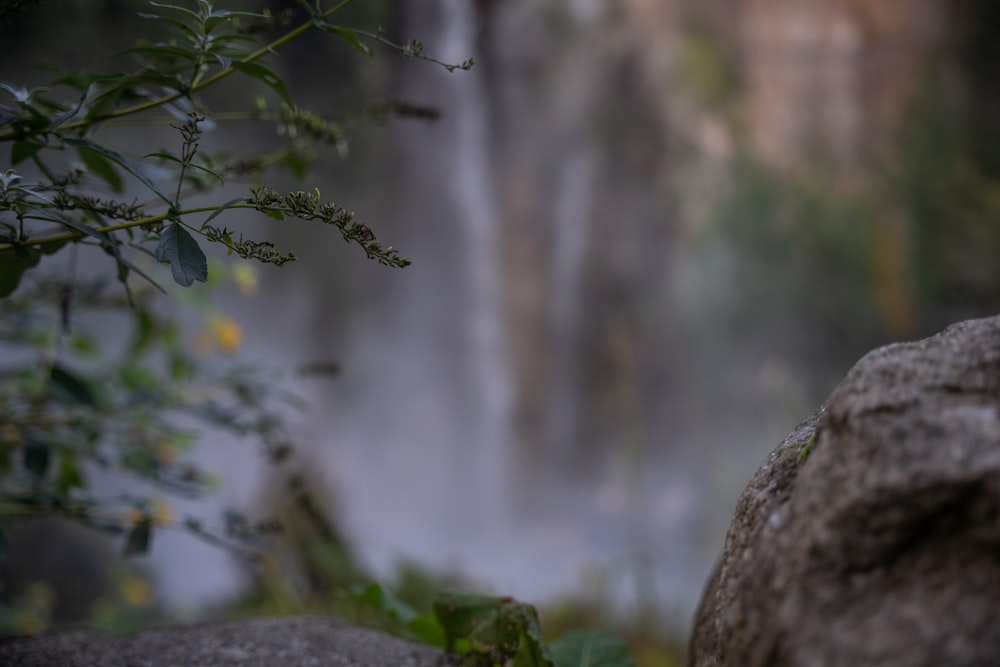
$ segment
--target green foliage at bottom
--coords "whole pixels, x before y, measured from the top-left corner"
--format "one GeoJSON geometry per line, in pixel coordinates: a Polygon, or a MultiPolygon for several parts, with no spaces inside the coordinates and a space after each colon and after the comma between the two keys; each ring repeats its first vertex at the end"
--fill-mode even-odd
{"type": "Polygon", "coordinates": [[[599,631],[572,631],[563,635],[550,646],[552,656],[557,667],[635,667],[627,646],[622,640],[599,631]]]}
{"type": "Polygon", "coordinates": [[[636,667],[625,642],[599,631],[575,631],[567,633],[548,646],[543,638],[538,613],[534,606],[520,602],[513,598],[484,595],[457,591],[442,591],[433,604],[433,614],[421,614],[378,584],[372,583],[352,589],[353,598],[402,623],[425,642],[462,656],[464,664],[472,667],[636,667]]]}

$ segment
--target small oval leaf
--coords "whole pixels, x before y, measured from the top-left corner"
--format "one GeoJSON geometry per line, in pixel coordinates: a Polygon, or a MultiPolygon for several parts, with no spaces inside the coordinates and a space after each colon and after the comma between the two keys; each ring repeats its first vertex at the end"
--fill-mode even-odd
{"type": "Polygon", "coordinates": [[[144,554],[148,552],[152,535],[152,520],[148,517],[139,521],[131,530],[128,534],[123,551],[125,557],[144,554]]]}
{"type": "Polygon", "coordinates": [[[68,404],[74,403],[94,407],[97,403],[95,396],[91,388],[84,379],[60,365],[56,364],[51,368],[48,384],[50,390],[55,397],[61,402],[68,404]]]}
{"type": "Polygon", "coordinates": [[[207,259],[197,242],[179,223],[174,222],[163,230],[158,244],[155,251],[155,256],[158,261],[167,262],[171,265],[171,269],[174,280],[180,285],[188,287],[196,280],[204,283],[207,279],[207,259]]]}

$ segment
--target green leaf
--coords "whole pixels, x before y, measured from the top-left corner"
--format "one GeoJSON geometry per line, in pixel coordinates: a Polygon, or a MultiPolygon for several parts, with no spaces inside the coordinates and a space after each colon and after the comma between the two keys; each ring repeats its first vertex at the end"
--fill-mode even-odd
{"type": "MultiPolygon", "coordinates": [[[[92,83],[82,94],[80,100],[76,105],[62,111],[53,117],[50,124],[50,130],[54,130],[64,124],[68,123],[88,114],[95,101],[108,91],[108,86],[92,83]]],[[[54,107],[58,109],[61,107],[54,107]]]]}
{"type": "Polygon", "coordinates": [[[0,251],[0,298],[10,295],[18,286],[24,273],[37,265],[42,254],[34,248],[21,248],[19,249],[8,249],[0,251]]]}
{"type": "Polygon", "coordinates": [[[57,493],[64,495],[74,488],[82,489],[86,488],[86,484],[77,464],[76,457],[74,453],[70,451],[65,451],[61,454],[55,482],[57,493]]]}
{"type": "Polygon", "coordinates": [[[295,178],[300,181],[304,181],[308,173],[309,162],[296,152],[292,151],[282,158],[281,163],[289,172],[295,178]]]}
{"type": "Polygon", "coordinates": [[[178,383],[191,378],[194,374],[197,368],[191,360],[180,354],[175,354],[170,356],[168,364],[168,371],[171,379],[178,383]]]}
{"type": "Polygon", "coordinates": [[[50,448],[47,444],[31,439],[26,444],[24,448],[23,459],[24,467],[38,479],[43,478],[47,472],[50,460],[50,448]]]}
{"type": "Polygon", "coordinates": [[[82,357],[93,358],[99,353],[99,347],[94,337],[85,332],[76,331],[71,337],[69,341],[69,348],[76,354],[82,357]]]}
{"type": "Polygon", "coordinates": [[[130,271],[134,271],[161,292],[165,292],[162,287],[146,274],[125,258],[121,253],[117,244],[111,243],[101,246],[104,251],[115,259],[117,267],[117,279],[122,285],[128,298],[130,304],[132,304],[132,299],[131,290],[128,283],[128,276],[130,271]]]}
{"type": "Polygon", "coordinates": [[[171,198],[165,194],[148,173],[146,167],[139,162],[128,158],[114,151],[84,139],[78,139],[64,138],[65,143],[77,148],[84,148],[92,150],[100,154],[121,166],[134,176],[155,193],[169,205],[173,204],[171,198]]]}
{"type": "MultiPolygon", "coordinates": [[[[11,457],[12,449],[10,441],[5,439],[4,446],[0,446],[0,475],[6,475],[11,469],[12,462],[11,457]]],[[[15,432],[15,437],[19,437],[19,432],[15,432]]]]}
{"type": "MultiPolygon", "coordinates": [[[[224,177],[217,171],[204,166],[188,162],[186,163],[181,159],[169,153],[163,152],[155,152],[144,155],[144,158],[155,157],[167,162],[172,162],[181,165],[185,165],[188,170],[197,170],[205,173],[218,181],[220,186],[224,184],[224,177]]],[[[188,173],[188,179],[193,178],[188,173]]]]}
{"type": "Polygon", "coordinates": [[[630,654],[627,645],[622,640],[598,631],[573,631],[565,634],[550,645],[551,651],[556,667],[637,667],[630,654]]]}
{"type": "Polygon", "coordinates": [[[51,82],[55,86],[61,85],[73,88],[82,93],[88,92],[93,84],[98,84],[105,93],[109,89],[116,88],[123,76],[122,72],[110,73],[100,73],[83,69],[66,69],[57,64],[47,63],[42,63],[38,66],[43,70],[47,70],[59,76],[51,82]]]}
{"type": "Polygon", "coordinates": [[[510,597],[496,597],[457,592],[444,592],[434,603],[434,612],[444,631],[447,650],[462,650],[483,655],[492,664],[510,664],[516,667],[554,667],[551,656],[542,638],[537,612],[533,606],[521,603],[510,597]]]}
{"type": "Polygon", "coordinates": [[[242,203],[246,202],[246,197],[239,197],[230,200],[222,204],[211,213],[202,223],[203,227],[220,214],[237,203],[242,203]]]}
{"type": "Polygon", "coordinates": [[[346,41],[366,56],[373,57],[373,52],[369,47],[360,40],[355,30],[341,26],[329,24],[321,24],[323,30],[337,35],[346,41]]]}
{"type": "Polygon", "coordinates": [[[165,152],[155,152],[144,155],[143,158],[155,157],[160,159],[160,160],[172,162],[176,164],[181,165],[185,164],[183,160],[172,154],[165,152]]]}
{"type": "Polygon", "coordinates": [[[416,617],[405,625],[418,636],[423,643],[444,649],[446,642],[444,631],[437,618],[433,613],[427,613],[416,617]]]}
{"type": "Polygon", "coordinates": [[[201,18],[198,13],[184,7],[164,3],[160,3],[150,0],[149,5],[163,9],[168,9],[189,16],[194,22],[200,22],[201,18]]]}
{"type": "Polygon", "coordinates": [[[255,62],[233,61],[232,66],[237,70],[261,81],[271,87],[288,106],[294,108],[295,105],[282,79],[265,66],[255,62]]]}
{"type": "Polygon", "coordinates": [[[151,542],[152,534],[152,518],[146,517],[140,521],[129,531],[123,551],[125,557],[140,555],[147,553],[151,542]]]}
{"type": "Polygon", "coordinates": [[[134,96],[149,101],[155,101],[161,99],[166,90],[176,91],[184,88],[186,84],[185,76],[178,72],[170,71],[162,71],[154,66],[150,65],[129,74],[126,83],[129,98],[134,96]],[[155,92],[155,88],[162,88],[161,92],[155,92]],[[145,86],[153,88],[152,90],[145,86]]]}
{"type": "MultiPolygon", "coordinates": [[[[193,43],[197,42],[200,36],[197,31],[182,21],[174,18],[161,16],[149,13],[139,13],[138,15],[142,18],[152,19],[174,27],[180,33],[193,43]]],[[[191,55],[194,56],[193,52],[191,55]]]]}
{"type": "Polygon", "coordinates": [[[156,320],[148,310],[140,306],[136,310],[132,319],[133,327],[133,333],[132,340],[129,347],[129,355],[136,356],[150,349],[155,344],[155,338],[159,333],[161,329],[158,325],[156,320]]]}
{"type": "Polygon", "coordinates": [[[359,584],[351,589],[351,594],[354,600],[372,607],[400,622],[405,624],[417,617],[418,613],[411,607],[389,591],[382,588],[380,584],[374,582],[367,585],[359,584]]]}
{"type": "Polygon", "coordinates": [[[133,400],[156,394],[160,391],[160,382],[156,375],[149,369],[142,365],[136,364],[132,364],[121,367],[118,371],[118,376],[129,392],[133,400]]]}
{"type": "Polygon", "coordinates": [[[25,160],[30,158],[38,152],[43,146],[43,144],[26,141],[15,141],[12,146],[11,151],[11,165],[16,165],[25,160]]]}
{"type": "Polygon", "coordinates": [[[89,170],[106,182],[113,192],[119,194],[124,191],[124,183],[122,178],[111,162],[100,153],[90,148],[82,147],[78,147],[77,151],[81,159],[89,170]]]}
{"type": "Polygon", "coordinates": [[[3,89],[10,93],[18,103],[27,103],[30,99],[30,93],[25,87],[15,88],[11,85],[4,82],[0,82],[0,89],[3,89]]]}
{"type": "MultiPolygon", "coordinates": [[[[55,254],[68,242],[64,242],[49,243],[36,247],[23,246],[18,248],[13,248],[0,251],[0,298],[6,297],[14,291],[19,284],[24,273],[38,264],[41,255],[55,254]]],[[[33,208],[29,206],[29,210],[33,208]]]]}
{"type": "Polygon", "coordinates": [[[208,276],[207,267],[207,259],[197,242],[179,223],[174,222],[163,230],[158,244],[155,251],[155,256],[158,261],[170,263],[173,277],[178,284],[185,287],[190,286],[194,280],[205,282],[208,276]]]}
{"type": "Polygon", "coordinates": [[[379,584],[374,582],[367,585],[359,584],[350,589],[350,594],[355,601],[368,606],[402,624],[416,635],[423,643],[443,648],[445,644],[445,638],[443,629],[434,614],[421,614],[397,597],[390,591],[382,588],[379,584]]]}
{"type": "Polygon", "coordinates": [[[235,19],[243,18],[250,19],[265,19],[267,15],[263,14],[244,11],[220,10],[215,10],[210,17],[205,20],[204,27],[206,33],[210,33],[220,24],[229,22],[235,19]]]}
{"type": "Polygon", "coordinates": [[[198,61],[198,54],[183,48],[164,44],[140,43],[139,45],[129,48],[122,53],[127,54],[136,54],[143,55],[163,61],[168,60],[167,56],[172,56],[177,59],[187,61],[193,63],[198,61]]]}
{"type": "Polygon", "coordinates": [[[247,34],[236,33],[220,34],[213,36],[213,53],[220,56],[220,52],[233,54],[240,53],[245,56],[250,47],[255,47],[260,44],[259,40],[247,34]]]}
{"type": "Polygon", "coordinates": [[[74,403],[94,407],[97,403],[95,395],[86,380],[76,374],[71,372],[61,365],[57,364],[51,368],[48,384],[49,389],[55,398],[63,403],[70,404],[74,403]]]}

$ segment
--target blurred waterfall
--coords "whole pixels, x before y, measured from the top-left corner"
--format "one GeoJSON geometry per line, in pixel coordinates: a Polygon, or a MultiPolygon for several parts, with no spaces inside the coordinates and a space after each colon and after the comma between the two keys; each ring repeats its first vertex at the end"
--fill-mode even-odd
{"type": "Polygon", "coordinates": [[[645,450],[664,450],[650,426],[669,420],[661,392],[647,397],[648,384],[661,383],[667,339],[642,325],[641,295],[662,309],[666,250],[656,195],[639,186],[649,162],[657,166],[656,134],[617,125],[609,134],[601,115],[609,88],[621,109],[632,103],[633,85],[618,70],[623,42],[594,40],[609,23],[604,6],[594,2],[559,3],[543,8],[533,2],[471,3],[466,0],[408,0],[400,5],[400,38],[420,37],[426,52],[453,64],[475,55],[473,71],[451,73],[422,61],[407,61],[400,66],[396,93],[406,101],[438,108],[443,116],[434,124],[398,122],[391,132],[391,173],[386,188],[395,221],[392,242],[414,259],[414,265],[385,279],[344,350],[345,373],[330,399],[330,419],[320,436],[344,500],[343,516],[366,561],[385,577],[397,557],[414,558],[434,567],[455,569],[502,592],[537,600],[580,591],[582,575],[596,570],[608,580],[604,594],[619,602],[656,597],[669,609],[693,605],[709,563],[691,562],[690,525],[696,494],[684,471],[658,474],[657,484],[646,487],[645,450]],[[554,37],[544,30],[556,18],[564,29],[554,37]],[[653,577],[650,562],[673,570],[653,577]],[[563,48],[550,57],[554,38],[563,48]]]}
{"type": "MultiPolygon", "coordinates": [[[[444,83],[447,89],[437,103],[443,108],[446,117],[454,114],[454,154],[450,172],[443,175],[442,186],[455,200],[454,217],[465,240],[466,275],[472,276],[467,297],[470,345],[466,355],[478,404],[476,408],[480,469],[477,476],[485,480],[503,480],[505,466],[503,453],[509,442],[510,382],[508,375],[509,360],[503,336],[501,270],[499,258],[499,225],[490,156],[488,123],[490,115],[480,71],[470,81],[450,75],[444,83]]],[[[439,25],[440,33],[433,38],[443,60],[452,63],[462,62],[476,51],[477,24],[475,6],[465,0],[443,0],[437,4],[445,19],[439,25]]],[[[414,156],[417,169],[421,158],[432,146],[414,156]]],[[[415,25],[414,34],[429,26],[415,25]]],[[[429,74],[440,78],[442,72],[438,70],[429,74]]],[[[494,506],[499,499],[491,496],[494,506]]]]}
{"type": "MultiPolygon", "coordinates": [[[[335,395],[330,426],[321,438],[331,444],[331,467],[348,503],[343,516],[369,561],[383,574],[391,570],[394,559],[405,556],[447,568],[481,560],[484,545],[499,557],[509,541],[510,472],[508,462],[510,396],[509,363],[503,334],[497,211],[489,153],[489,110],[482,81],[483,69],[452,73],[423,61],[409,61],[400,68],[398,95],[407,101],[440,109],[443,117],[435,124],[401,123],[392,131],[392,214],[397,220],[395,244],[415,260],[413,266],[391,277],[388,291],[375,297],[379,305],[359,327],[344,353],[347,367],[341,388],[353,396],[335,395]]],[[[461,62],[476,53],[476,6],[463,0],[428,0],[401,5],[401,32],[419,36],[427,51],[447,62],[461,62]]],[[[487,569],[480,564],[473,568],[479,575],[487,569]]]]}
{"type": "MultiPolygon", "coordinates": [[[[894,337],[937,331],[950,321],[996,313],[1000,299],[997,175],[1000,171],[993,27],[996,3],[913,0],[803,2],[799,0],[388,0],[353,4],[374,24],[383,7],[401,41],[420,39],[428,54],[453,63],[476,57],[472,72],[456,72],[384,52],[372,62],[337,40],[308,36],[275,61],[304,90],[303,106],[336,120],[369,99],[395,98],[441,110],[437,124],[394,120],[378,140],[359,132],[350,161],[288,189],[320,187],[415,262],[402,272],[377,266],[321,228],[240,221],[240,232],[292,249],[304,260],[280,271],[262,270],[262,294],[250,302],[222,296],[223,309],[246,327],[245,359],[279,367],[334,358],[344,370],[331,384],[297,386],[315,409],[294,417],[304,465],[327,476],[345,531],[378,576],[388,578],[400,556],[469,576],[501,593],[541,602],[558,594],[595,595],[579,575],[598,573],[600,602],[658,601],[684,631],[724,536],[737,495],[767,451],[816,406],[859,354],[894,337]]],[[[33,60],[87,63],[134,32],[118,21],[145,0],[74,0],[55,21],[38,6],[32,30],[8,32],[0,79],[32,86],[33,60]]],[[[226,555],[178,531],[158,533],[151,560],[167,603],[198,606],[238,593],[242,579],[226,555]]],[[[206,437],[198,451],[202,461],[225,477],[222,490],[204,504],[210,516],[219,505],[261,510],[268,472],[243,441],[206,437]]],[[[271,139],[220,125],[219,147],[271,139]]],[[[148,149],[148,127],[120,127],[121,145],[148,149]]]]}

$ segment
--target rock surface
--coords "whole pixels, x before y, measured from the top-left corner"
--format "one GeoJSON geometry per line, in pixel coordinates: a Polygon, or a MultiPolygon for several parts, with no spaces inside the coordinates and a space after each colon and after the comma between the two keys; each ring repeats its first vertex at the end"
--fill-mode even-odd
{"type": "Polygon", "coordinates": [[[0,641],[0,665],[7,667],[423,667],[440,667],[456,664],[443,651],[411,642],[374,630],[354,627],[334,619],[317,617],[295,617],[223,622],[145,630],[128,635],[115,635],[86,629],[0,641]]]}
{"type": "Polygon", "coordinates": [[[785,439],[765,460],[740,498],[719,563],[701,602],[691,643],[690,664],[696,667],[874,666],[895,667],[1000,665],[1000,317],[962,322],[933,337],[874,350],[859,361],[820,410],[785,439]]]}

